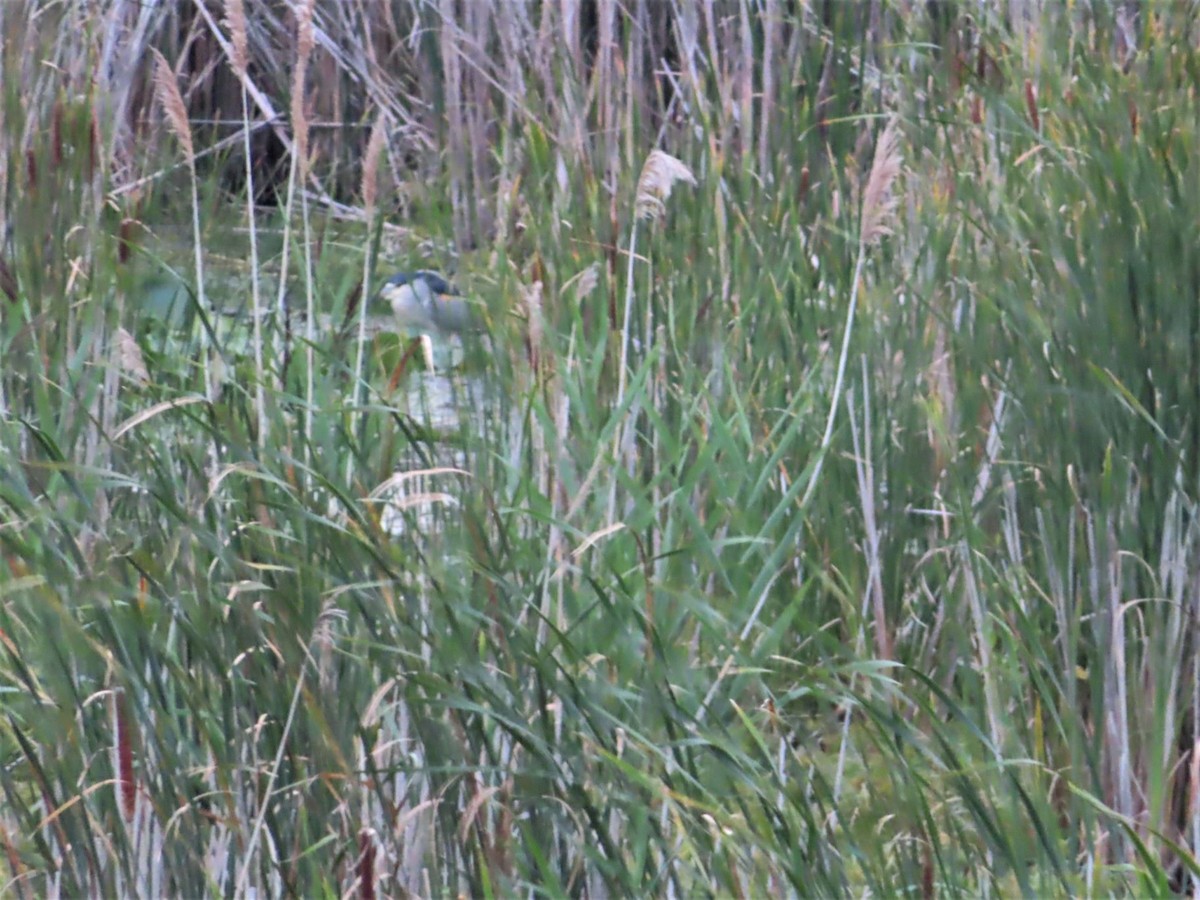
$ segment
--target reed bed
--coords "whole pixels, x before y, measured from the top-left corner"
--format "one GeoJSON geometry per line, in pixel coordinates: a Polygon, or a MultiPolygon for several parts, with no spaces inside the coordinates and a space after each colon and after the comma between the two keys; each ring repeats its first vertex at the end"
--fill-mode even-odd
{"type": "Polygon", "coordinates": [[[1198,32],[1187,4],[654,2],[482,3],[469,2],[0,3],[0,753],[2,896],[831,896],[1160,895],[1197,892],[1200,567],[1200,157],[1196,91],[1198,32]],[[411,387],[440,376],[375,318],[375,289],[392,270],[440,268],[481,303],[487,334],[466,338],[450,428],[421,413],[411,387]]]}

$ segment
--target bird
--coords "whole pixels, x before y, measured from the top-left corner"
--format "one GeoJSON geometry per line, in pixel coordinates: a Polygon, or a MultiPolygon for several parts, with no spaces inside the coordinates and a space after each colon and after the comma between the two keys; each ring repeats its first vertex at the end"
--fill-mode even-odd
{"type": "Polygon", "coordinates": [[[380,290],[380,297],[390,305],[398,324],[409,330],[442,338],[479,331],[481,323],[474,305],[462,296],[458,289],[437,272],[421,270],[414,272],[400,272],[389,278],[380,290]]]}

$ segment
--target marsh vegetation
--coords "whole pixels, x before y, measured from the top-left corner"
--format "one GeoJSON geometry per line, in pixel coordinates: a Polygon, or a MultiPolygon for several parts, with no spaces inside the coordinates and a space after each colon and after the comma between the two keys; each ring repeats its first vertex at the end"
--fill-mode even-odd
{"type": "Polygon", "coordinates": [[[1200,601],[1200,33],[1191,3],[784,2],[771,0],[513,2],[20,2],[0,3],[0,838],[2,896],[841,896],[1154,895],[1195,890],[1200,823],[1198,608],[1200,601]],[[410,269],[440,269],[481,306],[487,333],[427,363],[373,301],[385,277],[410,269]]]}

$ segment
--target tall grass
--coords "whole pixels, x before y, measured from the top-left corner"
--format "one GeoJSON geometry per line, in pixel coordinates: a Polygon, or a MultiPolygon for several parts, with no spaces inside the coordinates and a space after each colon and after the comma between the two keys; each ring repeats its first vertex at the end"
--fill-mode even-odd
{"type": "Polygon", "coordinates": [[[223,21],[207,7],[7,4],[0,12],[2,87],[0,294],[0,827],[6,895],[834,895],[1163,894],[1195,888],[1198,674],[1195,651],[1200,306],[1194,25],[1183,7],[1027,4],[967,13],[953,5],[604,2],[495,10],[482,4],[228,4],[223,21]],[[440,267],[487,306],[488,335],[467,339],[454,428],[436,430],[409,387],[439,377],[369,320],[377,271],[440,267]],[[688,189],[645,177],[649,158],[688,189]]]}

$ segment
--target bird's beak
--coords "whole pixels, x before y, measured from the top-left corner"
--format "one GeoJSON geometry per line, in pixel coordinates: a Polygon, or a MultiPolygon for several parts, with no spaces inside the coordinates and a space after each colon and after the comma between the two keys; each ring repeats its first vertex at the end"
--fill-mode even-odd
{"type": "Polygon", "coordinates": [[[395,286],[390,284],[385,284],[381,289],[371,296],[367,309],[368,313],[379,315],[390,313],[392,308],[392,298],[395,286]]]}

